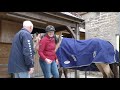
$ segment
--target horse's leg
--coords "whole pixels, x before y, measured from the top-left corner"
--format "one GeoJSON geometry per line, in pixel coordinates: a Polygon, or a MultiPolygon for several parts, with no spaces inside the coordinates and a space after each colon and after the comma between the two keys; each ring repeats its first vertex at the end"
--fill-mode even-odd
{"type": "Polygon", "coordinates": [[[61,78],[62,74],[62,68],[61,67],[58,69],[59,73],[59,78],[61,78]]]}
{"type": "Polygon", "coordinates": [[[111,64],[110,63],[110,67],[112,71],[114,74],[114,78],[119,78],[119,74],[118,65],[115,63],[111,64]]]}
{"type": "Polygon", "coordinates": [[[100,64],[107,76],[107,78],[114,78],[114,75],[109,65],[110,64],[106,64],[102,63],[100,64]]]}
{"type": "Polygon", "coordinates": [[[99,70],[103,75],[103,78],[107,78],[107,76],[102,67],[100,63],[95,63],[95,64],[99,70]]]}
{"type": "Polygon", "coordinates": [[[63,68],[63,70],[65,78],[68,78],[68,74],[67,76],[68,72],[67,68],[63,68]]]}

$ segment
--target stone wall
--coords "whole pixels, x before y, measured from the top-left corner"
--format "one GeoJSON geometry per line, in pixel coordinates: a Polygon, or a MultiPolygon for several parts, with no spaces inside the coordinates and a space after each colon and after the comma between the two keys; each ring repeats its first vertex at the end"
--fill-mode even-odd
{"type": "Polygon", "coordinates": [[[119,12],[90,12],[82,16],[83,19],[85,19],[85,27],[86,35],[86,39],[94,38],[95,37],[107,40],[111,42],[115,47],[116,49],[116,33],[117,35],[120,27],[119,26],[120,21],[119,23],[120,19],[119,21],[119,12]]]}

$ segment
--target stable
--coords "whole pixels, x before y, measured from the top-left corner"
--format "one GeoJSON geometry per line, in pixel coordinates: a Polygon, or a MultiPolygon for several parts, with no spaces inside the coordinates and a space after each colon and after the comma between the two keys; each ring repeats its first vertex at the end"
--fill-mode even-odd
{"type": "MultiPolygon", "coordinates": [[[[37,33],[35,32],[44,33],[45,31],[45,27],[50,24],[51,25],[55,26],[56,30],[57,35],[58,34],[62,32],[64,36],[69,37],[69,36],[76,39],[85,38],[84,33],[81,34],[80,32],[81,32],[79,28],[82,26],[84,28],[83,26],[85,25],[84,20],[79,17],[77,17],[73,15],[66,14],[61,12],[0,12],[0,78],[9,78],[12,76],[7,73],[8,60],[10,51],[12,43],[12,40],[14,36],[22,27],[22,22],[25,20],[31,20],[33,22],[34,26],[34,28],[32,34],[37,33]]],[[[40,67],[39,64],[39,57],[37,53],[35,56],[35,71],[31,77],[42,76],[42,72],[40,67]]]]}

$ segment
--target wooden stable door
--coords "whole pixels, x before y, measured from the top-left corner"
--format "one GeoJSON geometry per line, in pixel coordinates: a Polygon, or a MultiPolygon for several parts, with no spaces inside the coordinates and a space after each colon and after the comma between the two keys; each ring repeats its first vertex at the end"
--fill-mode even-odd
{"type": "Polygon", "coordinates": [[[11,45],[11,44],[0,43],[0,78],[10,78],[10,75],[8,73],[8,59],[10,51],[11,45]]]}

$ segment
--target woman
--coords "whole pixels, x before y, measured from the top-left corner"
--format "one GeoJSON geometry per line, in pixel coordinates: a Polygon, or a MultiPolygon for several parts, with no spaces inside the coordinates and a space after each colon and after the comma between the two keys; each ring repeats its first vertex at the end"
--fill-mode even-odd
{"type": "Polygon", "coordinates": [[[49,25],[47,26],[45,32],[46,30],[46,35],[42,38],[39,44],[39,52],[38,50],[40,58],[39,62],[40,60],[40,65],[43,72],[45,78],[51,78],[51,77],[55,78],[59,78],[59,74],[56,61],[57,57],[55,51],[55,46],[56,48],[54,34],[55,30],[54,26],[50,25],[49,25]],[[51,76],[52,73],[53,76],[51,76]]]}

